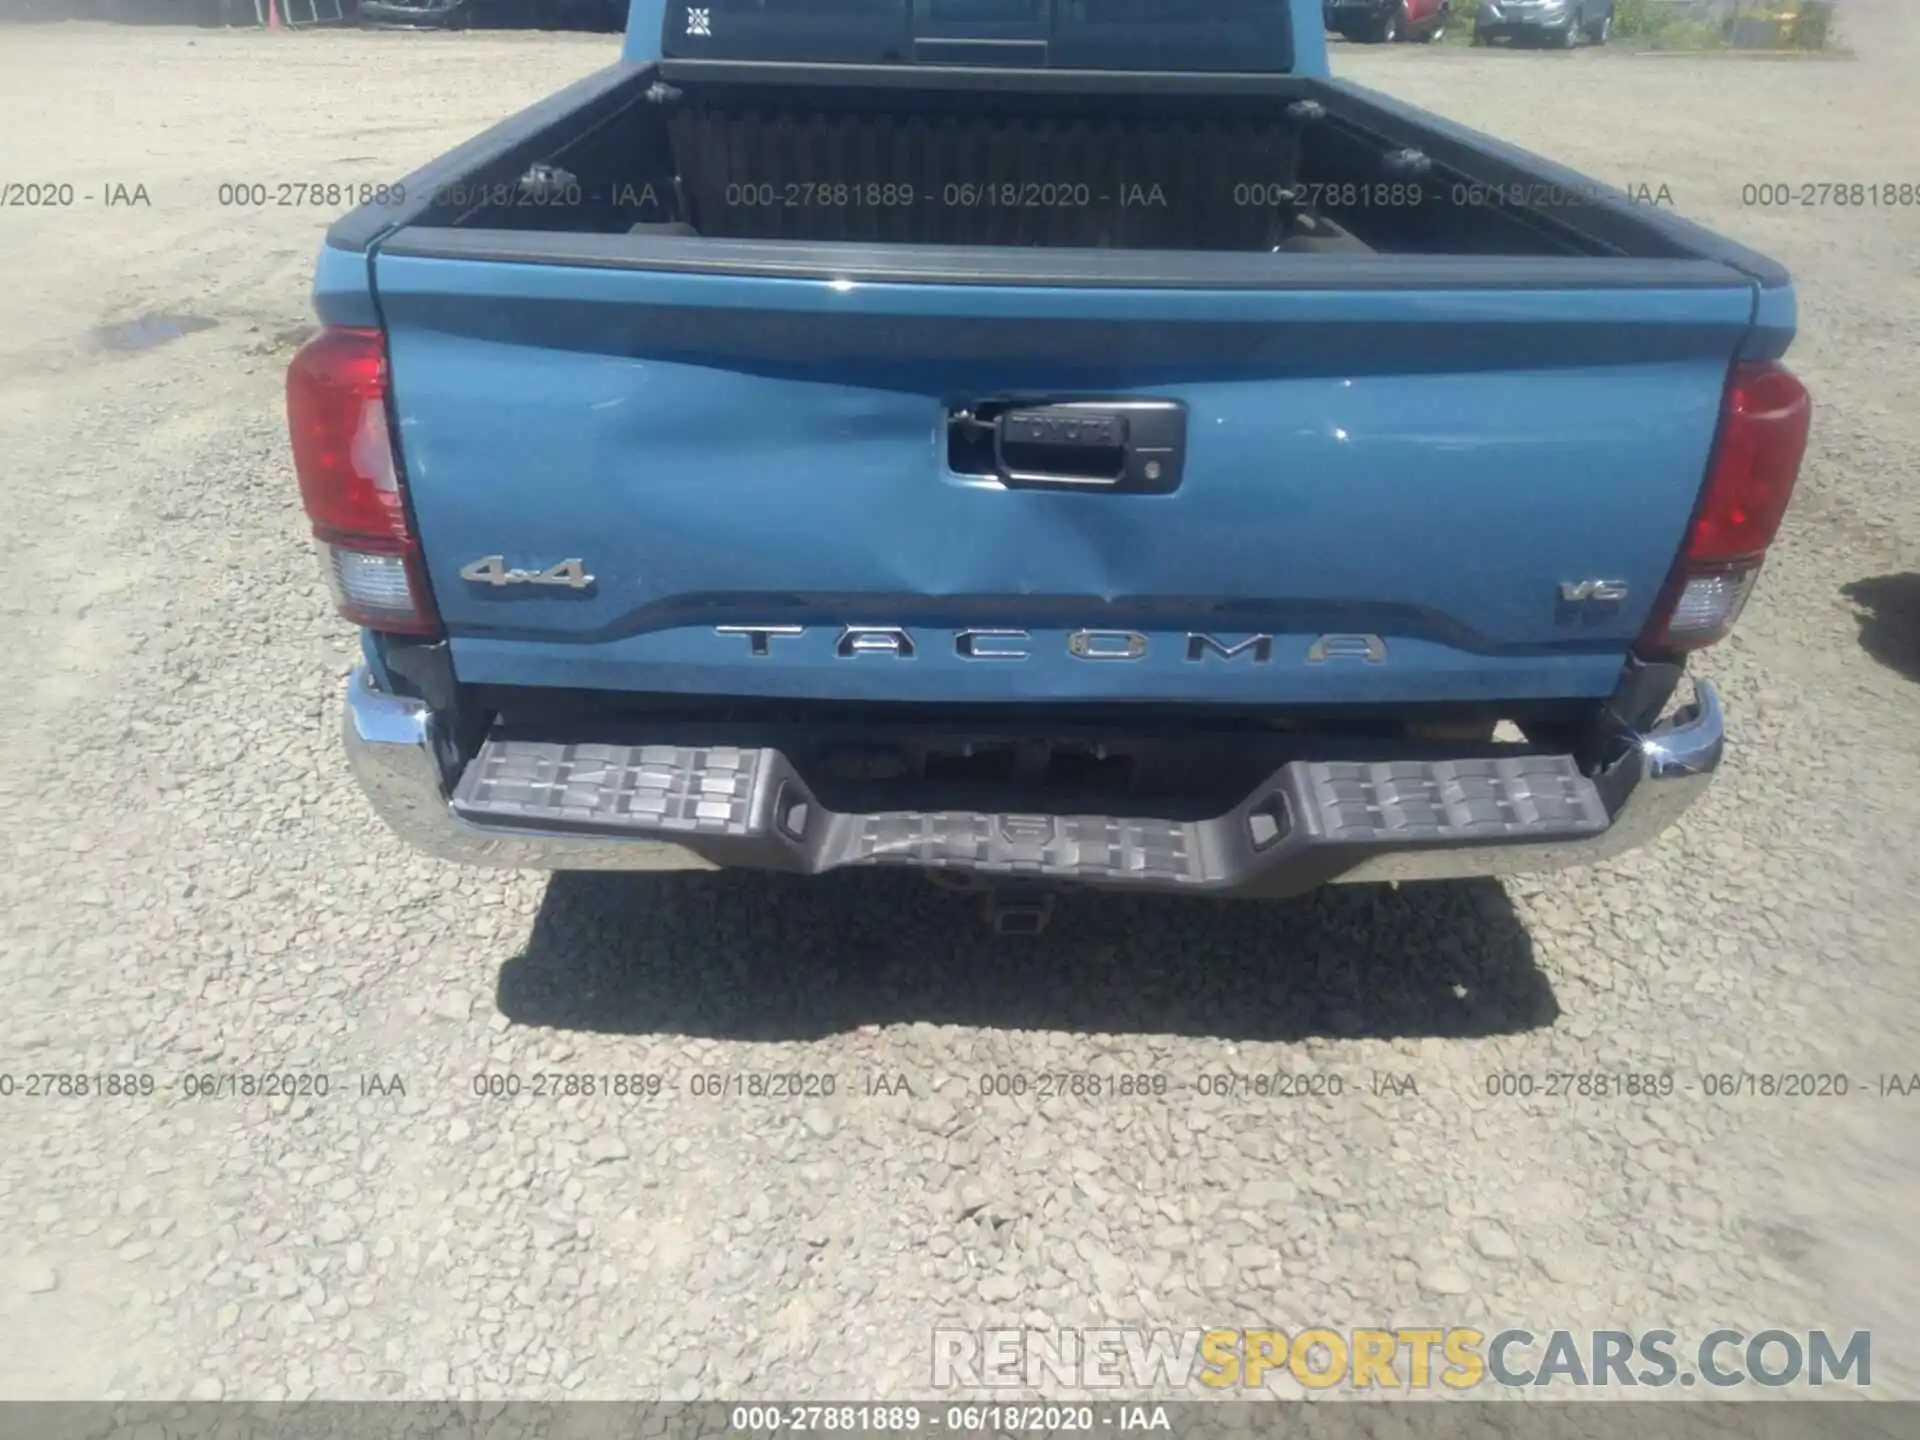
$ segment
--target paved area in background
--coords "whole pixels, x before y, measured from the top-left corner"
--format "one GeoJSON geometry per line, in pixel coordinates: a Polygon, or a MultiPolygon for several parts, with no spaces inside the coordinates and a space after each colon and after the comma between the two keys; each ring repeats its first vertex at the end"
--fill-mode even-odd
{"type": "Polygon", "coordinates": [[[1620,183],[1668,188],[1679,209],[1789,262],[1804,304],[1796,363],[1820,400],[1813,453],[1781,547],[1737,636],[1706,661],[1731,715],[1731,767],[1705,807],[1648,854],[1553,881],[1335,890],[1289,906],[1075,900],[1041,944],[991,942],[965,901],[905,877],[546,878],[464,872],[403,852],[350,788],[334,732],[352,641],[330,614],[297,507],[279,405],[283,364],[305,327],[311,255],[334,208],[222,207],[220,184],[386,181],[614,55],[607,36],[250,34],[70,26],[0,30],[0,180],[69,182],[96,199],[67,210],[0,209],[0,454],[5,457],[0,896],[0,1071],[149,1075],[154,1095],[0,1100],[0,1396],[899,1396],[926,1392],[932,1324],[1351,1325],[1874,1327],[1875,1392],[1920,1396],[1915,1252],[1920,1103],[1862,1095],[1879,1072],[1915,1070],[1920,760],[1920,425],[1912,390],[1920,310],[1920,211],[1743,207],[1744,182],[1920,181],[1913,15],[1863,0],[1849,9],[1856,61],[1763,61],[1340,47],[1340,72],[1620,183]],[[1686,1089],[1661,1102],[1489,1098],[1490,1074],[1625,1068],[1675,1071],[1686,1089]],[[983,1075],[1064,1069],[1166,1076],[1167,1096],[1049,1101],[981,1096],[983,1075]],[[1704,1099],[1700,1072],[1844,1069],[1857,1091],[1847,1099],[1704,1099]],[[493,1097],[475,1090],[480,1074],[662,1075],[658,1097],[493,1097]],[[695,1096],[696,1076],[736,1070],[829,1074],[837,1093],[794,1103],[695,1096]],[[1342,1096],[1258,1101],[1199,1094],[1198,1077],[1227,1069],[1339,1076],[1342,1096]],[[186,1075],[325,1072],[331,1093],[286,1100],[184,1098],[186,1075]],[[154,314],[214,321],[146,350],[112,347],[99,329],[154,314]],[[143,187],[150,205],[105,206],[108,186],[143,187]]]}

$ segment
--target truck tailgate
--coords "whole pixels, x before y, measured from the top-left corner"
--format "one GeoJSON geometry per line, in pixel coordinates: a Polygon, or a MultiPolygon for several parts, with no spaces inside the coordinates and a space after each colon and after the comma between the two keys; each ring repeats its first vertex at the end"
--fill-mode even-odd
{"type": "Polygon", "coordinates": [[[1673,562],[1708,460],[1725,379],[1754,314],[1753,287],[1729,269],[1665,288],[1588,282],[1632,261],[1567,260],[1567,285],[1503,276],[1488,258],[1480,285],[1201,289],[1089,284],[881,283],[406,254],[405,232],[373,260],[377,301],[389,339],[398,443],[436,598],[463,681],[638,691],[932,701],[1117,699],[1296,704],[1604,696],[1673,562]],[[1014,488],[950,464],[949,412],[990,396],[1168,400],[1186,407],[1180,484],[1165,494],[1014,488]],[[530,574],[576,559],[591,586],[502,583],[461,573],[490,557],[530,574]],[[847,627],[870,627],[884,640],[847,645],[847,627]]]}

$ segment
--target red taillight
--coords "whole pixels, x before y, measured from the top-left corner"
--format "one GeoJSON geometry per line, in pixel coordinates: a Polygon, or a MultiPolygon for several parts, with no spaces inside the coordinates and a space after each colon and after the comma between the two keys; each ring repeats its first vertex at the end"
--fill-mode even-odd
{"type": "Polygon", "coordinates": [[[440,627],[414,536],[386,421],[388,368],[381,331],[329,326],[301,347],[290,364],[287,377],[287,408],[292,448],[302,497],[338,607],[347,618],[375,630],[414,634],[438,634],[440,627]]]}
{"type": "Polygon", "coordinates": [[[1689,540],[1686,558],[1697,563],[1724,563],[1760,557],[1775,538],[1789,502],[1808,441],[1811,413],[1811,397],[1795,376],[1774,362],[1737,366],[1728,389],[1718,448],[1689,540]]]}
{"type": "Polygon", "coordinates": [[[1808,442],[1811,416],[1811,397],[1798,379],[1776,361],[1737,364],[1729,378],[1714,455],[1683,550],[1642,639],[1642,650],[1670,651],[1702,648],[1724,638],[1737,620],[1786,512],[1808,442]]]}

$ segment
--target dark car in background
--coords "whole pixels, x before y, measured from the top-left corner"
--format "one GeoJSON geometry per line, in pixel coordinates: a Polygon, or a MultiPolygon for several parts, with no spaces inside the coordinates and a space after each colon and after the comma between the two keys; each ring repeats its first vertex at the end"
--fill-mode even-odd
{"type": "Polygon", "coordinates": [[[1451,14],[1451,0],[1329,0],[1324,9],[1324,20],[1327,31],[1350,40],[1386,43],[1409,39],[1433,42],[1442,39],[1451,14]]]}
{"type": "Polygon", "coordinates": [[[1524,40],[1571,50],[1585,40],[1604,45],[1610,39],[1616,0],[1479,0],[1472,42],[1481,46],[1501,40],[1524,40]]]}

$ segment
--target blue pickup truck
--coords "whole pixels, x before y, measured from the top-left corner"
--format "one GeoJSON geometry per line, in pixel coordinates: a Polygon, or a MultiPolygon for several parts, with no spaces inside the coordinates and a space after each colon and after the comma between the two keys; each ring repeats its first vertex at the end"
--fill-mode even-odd
{"type": "Polygon", "coordinates": [[[344,715],[351,766],[379,814],[417,846],[461,862],[548,870],[907,867],[985,894],[998,929],[1035,930],[1060,885],[1274,898],[1326,883],[1539,870],[1608,856],[1658,833],[1707,785],[1723,754],[1722,709],[1684,662],[1733,626],[1782,519],[1808,437],[1809,396],[1781,362],[1796,324],[1789,276],[1763,256],[1518,149],[1328,74],[1320,0],[634,0],[622,59],[434,161],[328,231],[314,293],[322,329],[290,364],[288,414],[301,493],[339,609],[364,632],[344,715]]]}

